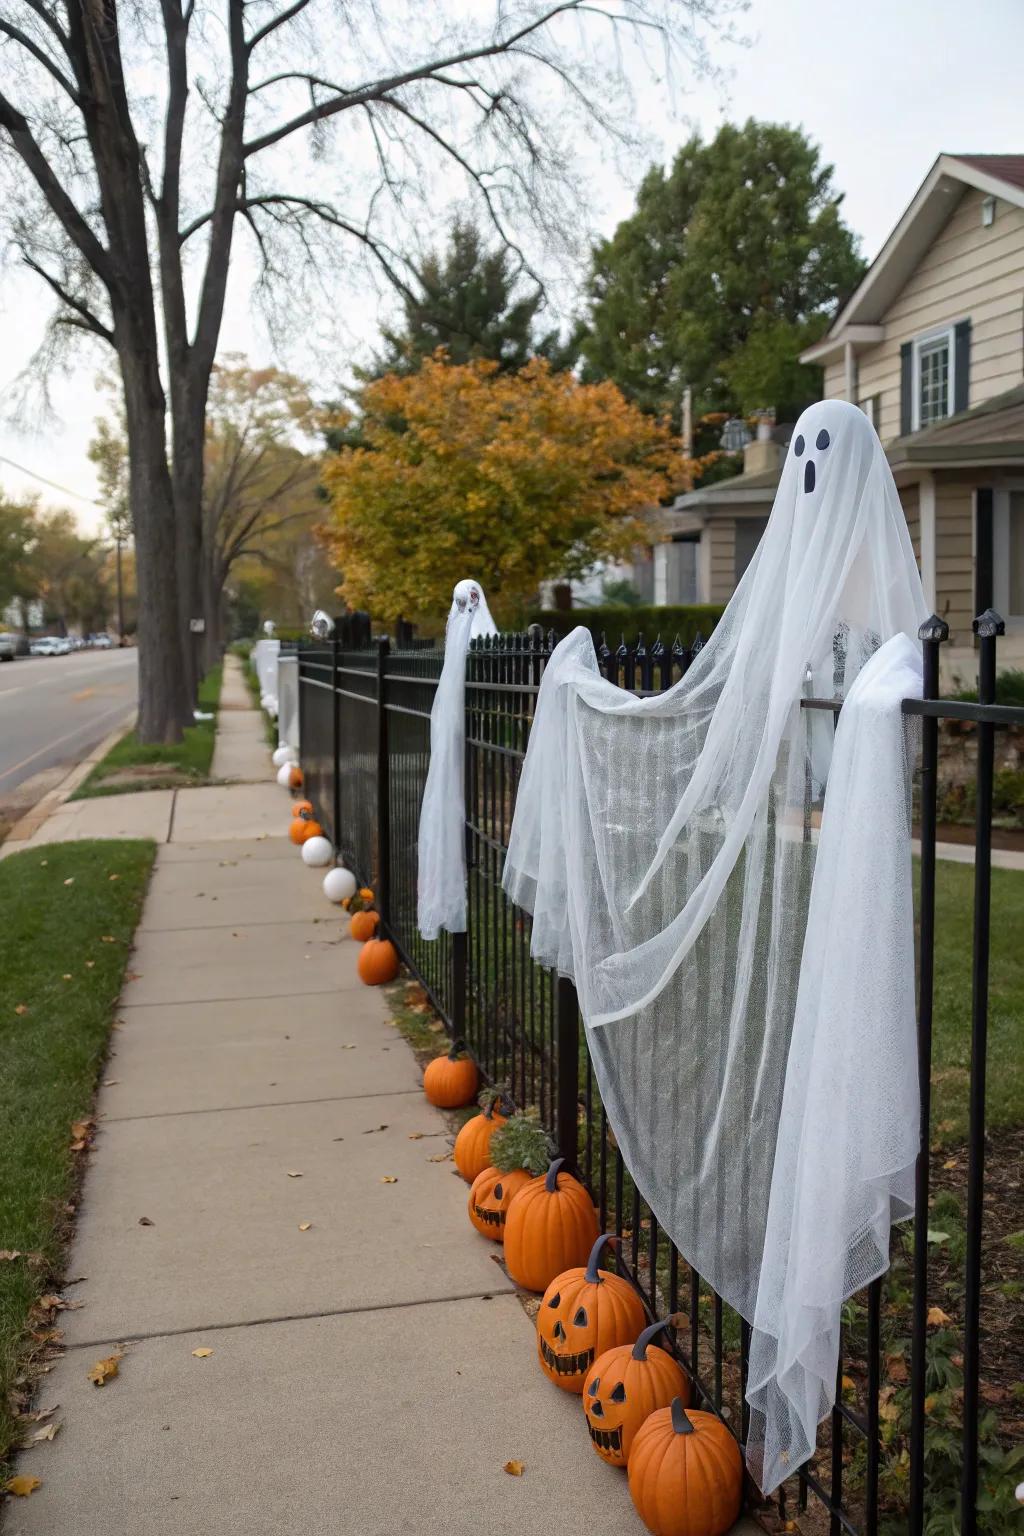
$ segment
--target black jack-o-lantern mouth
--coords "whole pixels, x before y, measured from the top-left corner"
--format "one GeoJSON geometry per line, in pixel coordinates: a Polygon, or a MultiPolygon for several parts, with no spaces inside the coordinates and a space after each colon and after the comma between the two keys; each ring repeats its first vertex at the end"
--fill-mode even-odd
{"type": "Polygon", "coordinates": [[[566,1375],[571,1376],[585,1373],[594,1362],[594,1349],[592,1348],[576,1353],[564,1355],[557,1354],[542,1336],[540,1342],[541,1354],[546,1365],[557,1375],[566,1375]]]}
{"type": "Polygon", "coordinates": [[[621,1429],[603,1430],[594,1426],[588,1418],[587,1423],[590,1436],[592,1440],[599,1448],[616,1452],[621,1452],[621,1429]]]}
{"type": "Polygon", "coordinates": [[[507,1213],[502,1209],[489,1209],[474,1203],[474,1213],[477,1219],[486,1225],[504,1226],[507,1213]]]}

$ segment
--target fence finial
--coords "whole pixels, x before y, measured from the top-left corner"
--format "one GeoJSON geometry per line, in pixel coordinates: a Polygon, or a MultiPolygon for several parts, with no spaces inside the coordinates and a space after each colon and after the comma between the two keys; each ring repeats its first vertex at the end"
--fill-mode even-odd
{"type": "Polygon", "coordinates": [[[949,628],[945,620],[934,613],[919,626],[918,638],[923,641],[932,641],[943,642],[947,640],[949,635],[949,628]]]}
{"type": "Polygon", "coordinates": [[[972,631],[981,638],[991,638],[1004,635],[1005,631],[1005,623],[1001,616],[990,607],[972,621],[972,631]]]}

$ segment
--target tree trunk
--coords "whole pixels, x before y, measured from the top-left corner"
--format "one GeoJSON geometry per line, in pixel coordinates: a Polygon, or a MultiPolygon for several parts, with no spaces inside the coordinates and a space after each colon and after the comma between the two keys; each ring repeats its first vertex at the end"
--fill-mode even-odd
{"type": "Polygon", "coordinates": [[[218,577],[216,568],[209,556],[208,552],[204,551],[202,593],[204,617],[206,625],[203,650],[204,668],[208,670],[220,661],[222,649],[221,612],[222,608],[221,597],[223,582],[218,577]]]}
{"type": "MultiPolygon", "coordinates": [[[[204,591],[202,533],[202,500],[204,464],[206,388],[194,378],[194,371],[183,359],[177,368],[173,356],[170,362],[172,414],[172,484],[177,523],[177,579],[182,631],[188,637],[190,619],[204,618],[209,631],[210,619],[204,591]]],[[[186,681],[191,697],[195,698],[206,648],[201,639],[188,646],[188,673],[186,681]]]]}
{"type": "Polygon", "coordinates": [[[165,400],[159,377],[156,353],[128,344],[119,349],[125,405],[130,467],[129,492],[135,531],[138,604],[137,627],[139,653],[139,739],[145,743],[172,744],[181,741],[183,728],[193,721],[193,703],[182,668],[182,637],[176,565],[175,509],[166,454],[165,400]]]}

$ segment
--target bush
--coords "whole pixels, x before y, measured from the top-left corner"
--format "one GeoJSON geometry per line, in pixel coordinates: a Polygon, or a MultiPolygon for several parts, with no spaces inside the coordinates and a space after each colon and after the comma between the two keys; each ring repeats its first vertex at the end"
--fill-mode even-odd
{"type": "Polygon", "coordinates": [[[560,638],[579,625],[589,628],[599,646],[603,634],[608,645],[613,649],[624,639],[627,645],[635,644],[640,634],[649,647],[659,636],[666,646],[671,646],[677,635],[684,646],[690,645],[698,631],[704,640],[708,638],[724,611],[724,605],[710,604],[695,605],[626,607],[613,605],[569,610],[541,610],[530,615],[528,622],[540,624],[546,633],[551,628],[560,638]]]}
{"type": "MultiPolygon", "coordinates": [[[[996,678],[996,702],[1002,705],[1024,707],[1024,669],[1005,669],[998,672],[996,678]]],[[[955,700],[967,702],[977,702],[978,696],[976,689],[960,689],[949,696],[955,700]]]]}

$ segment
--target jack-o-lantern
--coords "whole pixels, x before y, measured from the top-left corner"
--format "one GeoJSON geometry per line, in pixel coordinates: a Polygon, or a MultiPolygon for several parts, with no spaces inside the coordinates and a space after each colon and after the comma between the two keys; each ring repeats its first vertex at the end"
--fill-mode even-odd
{"type": "Polygon", "coordinates": [[[665,1350],[650,1343],[651,1338],[668,1324],[662,1320],[642,1330],[633,1346],[618,1346],[598,1356],[587,1374],[583,1388],[583,1405],[592,1442],[599,1456],[612,1465],[623,1467],[627,1465],[635,1435],[650,1414],[668,1405],[677,1397],[689,1403],[689,1383],[679,1363],[665,1350]]]}
{"type": "Polygon", "coordinates": [[[713,1412],[687,1411],[684,1402],[678,1397],[670,1405],[651,1414],[635,1436],[629,1461],[629,1488],[637,1512],[653,1536],[723,1536],[739,1518],[742,1499],[742,1458],[736,1439],[713,1412]]]}
{"type": "Polygon", "coordinates": [[[506,1123],[508,1117],[500,1112],[499,1105],[504,1101],[492,1098],[484,1106],[480,1114],[469,1119],[460,1129],[455,1139],[453,1156],[456,1168],[465,1180],[472,1184],[479,1174],[491,1165],[490,1144],[493,1133],[506,1123]]]}
{"type": "Polygon", "coordinates": [[[525,1169],[516,1169],[506,1172],[492,1166],[483,1170],[474,1181],[469,1194],[468,1213],[473,1226],[484,1236],[498,1242],[503,1242],[507,1210],[513,1198],[534,1177],[525,1169]]]}
{"type": "Polygon", "coordinates": [[[514,1281],[525,1289],[543,1292],[555,1276],[572,1267],[584,1264],[599,1233],[596,1211],[590,1196],[581,1183],[570,1174],[558,1172],[564,1160],[560,1158],[552,1162],[546,1174],[537,1177],[519,1191],[508,1209],[505,1231],[505,1257],[508,1270],[514,1281]]]}
{"type": "Polygon", "coordinates": [[[462,1041],[455,1041],[447,1055],[436,1058],[428,1064],[424,1072],[423,1085],[426,1097],[433,1104],[442,1108],[457,1108],[472,1102],[479,1086],[479,1074],[475,1062],[467,1055],[462,1041]]]}
{"type": "Polygon", "coordinates": [[[645,1315],[639,1296],[626,1279],[610,1271],[598,1269],[598,1259],[604,1244],[618,1241],[614,1238],[601,1235],[593,1245],[586,1268],[576,1267],[557,1275],[545,1292],[537,1318],[538,1355],[543,1370],[560,1388],[580,1395],[588,1371],[596,1357],[617,1346],[632,1343],[644,1325],[645,1315]]]}

